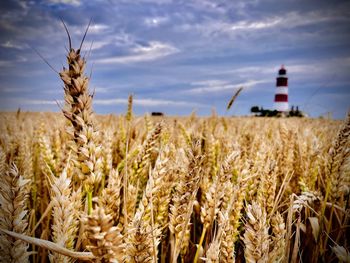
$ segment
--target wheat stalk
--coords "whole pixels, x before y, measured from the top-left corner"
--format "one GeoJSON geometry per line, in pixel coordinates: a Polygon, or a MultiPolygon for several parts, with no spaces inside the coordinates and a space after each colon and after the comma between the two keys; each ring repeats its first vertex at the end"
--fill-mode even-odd
{"type": "MultiPolygon", "coordinates": [[[[95,256],[90,252],[75,252],[67,249],[60,246],[55,243],[49,241],[31,237],[11,231],[6,230],[0,228],[0,232],[6,233],[8,235],[12,237],[23,241],[28,243],[33,244],[38,246],[61,254],[67,256],[77,259],[84,260],[90,260],[95,259],[95,256]]],[[[24,261],[20,261],[18,262],[22,262],[24,261]]]]}

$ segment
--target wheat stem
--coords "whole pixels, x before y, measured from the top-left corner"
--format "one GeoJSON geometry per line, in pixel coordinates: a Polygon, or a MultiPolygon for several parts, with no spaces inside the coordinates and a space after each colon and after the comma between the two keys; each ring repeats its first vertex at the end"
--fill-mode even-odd
{"type": "Polygon", "coordinates": [[[200,251],[203,243],[204,239],[207,229],[206,227],[204,228],[203,229],[200,239],[195,255],[193,262],[193,263],[197,263],[199,256],[200,251]]]}
{"type": "Polygon", "coordinates": [[[52,251],[67,256],[77,259],[84,260],[91,260],[95,258],[91,252],[75,252],[71,250],[69,250],[50,241],[44,240],[37,238],[31,237],[11,231],[5,230],[0,228],[0,231],[7,234],[12,237],[19,239],[28,243],[33,244],[38,246],[52,251]]]}

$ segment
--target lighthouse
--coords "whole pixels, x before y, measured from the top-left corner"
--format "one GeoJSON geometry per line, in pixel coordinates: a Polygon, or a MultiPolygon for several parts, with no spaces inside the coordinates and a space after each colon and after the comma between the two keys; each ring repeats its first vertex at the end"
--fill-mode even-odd
{"type": "Polygon", "coordinates": [[[279,71],[278,70],[278,75],[276,79],[276,90],[274,102],[274,109],[280,112],[286,112],[289,110],[288,105],[288,79],[286,70],[283,65],[282,65],[279,71]]]}

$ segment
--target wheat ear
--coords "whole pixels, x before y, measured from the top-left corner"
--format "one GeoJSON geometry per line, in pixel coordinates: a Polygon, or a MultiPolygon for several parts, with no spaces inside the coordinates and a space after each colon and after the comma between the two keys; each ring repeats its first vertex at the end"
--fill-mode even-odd
{"type": "Polygon", "coordinates": [[[112,168],[108,178],[108,183],[107,187],[103,189],[98,201],[99,201],[99,205],[105,209],[106,214],[110,214],[113,218],[113,222],[118,222],[120,214],[121,195],[121,191],[122,179],[117,170],[117,169],[112,168]]]}
{"type": "Polygon", "coordinates": [[[271,220],[272,234],[272,239],[270,244],[269,261],[270,262],[282,262],[285,258],[285,241],[286,229],[283,217],[277,212],[276,214],[272,216],[271,220]]]}
{"type": "Polygon", "coordinates": [[[87,195],[88,205],[88,214],[91,214],[92,204],[92,197],[95,186],[100,183],[102,176],[102,167],[101,148],[98,144],[99,133],[96,128],[94,123],[93,116],[92,101],[93,95],[90,95],[88,86],[89,82],[89,78],[84,73],[86,65],[86,60],[80,54],[80,49],[76,50],[71,47],[67,56],[68,68],[64,68],[59,74],[64,84],[64,92],[65,104],[63,109],[63,113],[70,123],[66,128],[67,133],[70,137],[68,144],[72,151],[72,161],[74,169],[74,174],[76,178],[73,178],[76,183],[75,188],[79,188],[82,182],[87,195]]]}
{"type": "Polygon", "coordinates": [[[350,110],[342,127],[338,133],[337,137],[334,141],[332,146],[329,152],[329,161],[327,174],[328,176],[328,181],[331,185],[330,190],[330,200],[335,201],[343,195],[348,194],[350,190],[350,152],[349,150],[350,146],[350,110]]]}
{"type": "MultiPolygon", "coordinates": [[[[0,182],[0,228],[6,230],[13,231],[24,235],[27,231],[28,221],[28,213],[26,205],[29,192],[29,188],[27,186],[30,181],[23,178],[19,173],[15,164],[12,164],[7,171],[6,166],[4,153],[0,150],[0,168],[2,179],[0,182]]],[[[29,262],[28,244],[20,240],[15,239],[7,235],[0,234],[0,255],[3,262],[29,262]]]]}
{"type": "Polygon", "coordinates": [[[192,212],[195,194],[198,190],[200,178],[202,156],[200,154],[200,146],[199,141],[194,141],[191,150],[187,152],[188,154],[187,161],[183,159],[179,160],[182,163],[187,162],[187,169],[181,172],[178,184],[176,186],[173,200],[173,204],[170,209],[171,210],[170,217],[169,228],[175,237],[174,255],[173,262],[177,257],[179,251],[182,255],[186,254],[190,236],[189,219],[192,212]]]}
{"type": "Polygon", "coordinates": [[[247,222],[245,226],[245,232],[243,237],[244,245],[245,245],[244,252],[246,262],[252,263],[253,262],[267,262],[269,250],[270,238],[268,232],[269,228],[267,222],[267,217],[266,213],[265,208],[261,207],[257,202],[253,201],[253,203],[247,207],[247,222]]]}
{"type": "MultiPolygon", "coordinates": [[[[81,205],[81,192],[72,193],[71,188],[71,179],[67,175],[67,169],[65,168],[59,177],[54,177],[52,174],[50,178],[51,186],[50,190],[53,210],[52,240],[57,244],[71,250],[74,248],[74,241],[77,236],[79,222],[78,215],[81,205]]],[[[56,253],[54,253],[49,255],[51,262],[73,262],[72,258],[56,253]]]]}
{"type": "Polygon", "coordinates": [[[110,215],[105,213],[105,211],[102,207],[98,207],[94,210],[93,210],[91,215],[84,218],[83,222],[85,225],[86,232],[86,236],[88,243],[87,247],[100,262],[115,262],[115,260],[122,262],[123,258],[124,251],[123,238],[118,227],[113,226],[113,217],[110,215]]]}

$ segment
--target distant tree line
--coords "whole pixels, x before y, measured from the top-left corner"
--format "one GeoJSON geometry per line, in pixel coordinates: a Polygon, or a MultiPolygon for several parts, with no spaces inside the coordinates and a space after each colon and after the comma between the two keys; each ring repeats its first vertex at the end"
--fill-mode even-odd
{"type": "MultiPolygon", "coordinates": [[[[265,108],[262,107],[255,106],[251,107],[251,114],[252,112],[255,116],[262,117],[279,117],[283,115],[284,114],[276,110],[263,109],[265,108]]],[[[292,106],[291,110],[287,112],[286,111],[286,116],[289,117],[304,117],[304,116],[303,112],[299,110],[298,105],[294,110],[294,106],[292,106]]]]}

